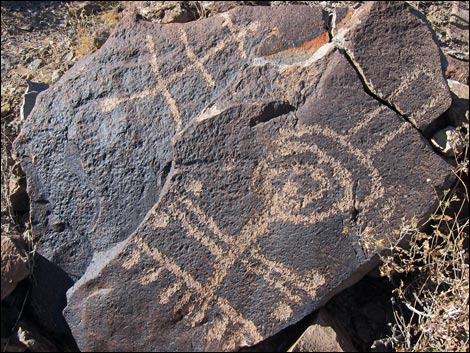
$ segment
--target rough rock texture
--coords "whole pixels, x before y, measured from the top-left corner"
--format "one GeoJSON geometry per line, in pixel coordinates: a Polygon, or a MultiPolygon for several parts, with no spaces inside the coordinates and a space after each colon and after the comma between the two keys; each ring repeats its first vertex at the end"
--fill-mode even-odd
{"type": "Polygon", "coordinates": [[[326,309],[320,309],[315,319],[309,327],[305,331],[293,346],[287,351],[292,352],[357,352],[346,331],[326,309]]]}
{"type": "Polygon", "coordinates": [[[102,49],[78,62],[57,84],[41,94],[16,145],[27,175],[32,206],[31,215],[40,253],[78,280],[69,291],[65,315],[81,350],[227,350],[256,343],[301,319],[324,303],[340,286],[370,269],[372,257],[398,235],[403,219],[425,220],[434,203],[434,190],[444,187],[450,170],[416,128],[397,113],[404,110],[423,130],[450,106],[450,97],[442,72],[439,53],[428,27],[404,4],[368,3],[355,14],[338,8],[334,33],[327,13],[305,6],[277,8],[240,8],[194,23],[158,25],[129,17],[120,23],[102,49]],[[370,80],[376,92],[384,92],[387,104],[366,88],[370,80]],[[365,41],[365,27],[378,30],[365,41]],[[373,74],[374,66],[387,78],[373,74]],[[411,48],[401,55],[393,55],[403,48],[411,48]]]}
{"type": "Polygon", "coordinates": [[[7,297],[15,289],[16,285],[28,276],[30,272],[27,261],[27,256],[25,251],[20,242],[6,236],[1,236],[1,300],[7,297]]]}
{"type": "Polygon", "coordinates": [[[411,121],[414,125],[423,130],[438,116],[442,114],[449,108],[451,101],[446,82],[442,78],[442,67],[435,64],[440,61],[442,54],[439,49],[425,24],[425,18],[402,2],[388,2],[384,1],[376,3],[369,2],[358,10],[349,25],[356,30],[351,30],[345,35],[346,39],[344,45],[349,57],[356,64],[357,68],[371,92],[388,103],[391,107],[411,121]],[[363,18],[364,22],[354,21],[358,17],[363,18]],[[414,66],[407,66],[408,62],[413,62],[414,66]],[[380,38],[386,38],[386,45],[380,38]],[[421,99],[427,95],[429,100],[421,99]],[[417,55],[423,55],[418,60],[417,55]],[[376,60],[379,56],[383,60],[376,60]]]}
{"type": "Polygon", "coordinates": [[[458,43],[467,44],[467,60],[468,58],[468,53],[469,33],[468,29],[469,21],[469,1],[454,1],[451,14],[449,30],[448,32],[451,39],[458,43]]]}

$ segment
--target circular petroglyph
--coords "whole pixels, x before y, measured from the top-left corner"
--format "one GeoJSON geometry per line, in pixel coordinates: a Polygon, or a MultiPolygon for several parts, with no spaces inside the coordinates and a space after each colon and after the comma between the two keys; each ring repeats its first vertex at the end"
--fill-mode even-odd
{"type": "Polygon", "coordinates": [[[346,212],[353,202],[352,193],[352,175],[340,162],[313,143],[305,146],[302,142],[290,140],[279,144],[275,154],[271,155],[259,163],[254,173],[253,187],[265,195],[269,195],[268,210],[271,221],[311,224],[319,222],[338,212],[346,212]],[[309,152],[314,154],[316,158],[301,158],[303,152],[309,152]]]}
{"type": "Polygon", "coordinates": [[[252,188],[257,192],[266,196],[266,208],[271,222],[288,222],[296,224],[314,224],[322,221],[340,212],[347,212],[352,208],[368,209],[379,199],[383,197],[383,188],[378,171],[373,165],[372,157],[352,146],[348,141],[346,136],[341,135],[330,129],[320,126],[313,125],[300,129],[280,129],[279,138],[272,141],[273,146],[272,153],[258,163],[253,175],[252,188]],[[343,163],[352,159],[357,160],[356,166],[367,171],[368,181],[360,180],[369,183],[367,189],[369,193],[360,200],[356,200],[353,190],[355,181],[353,168],[343,163]],[[337,153],[333,149],[326,150],[315,143],[315,135],[334,141],[338,147],[337,153]],[[335,158],[337,154],[347,153],[352,158],[335,158]]]}

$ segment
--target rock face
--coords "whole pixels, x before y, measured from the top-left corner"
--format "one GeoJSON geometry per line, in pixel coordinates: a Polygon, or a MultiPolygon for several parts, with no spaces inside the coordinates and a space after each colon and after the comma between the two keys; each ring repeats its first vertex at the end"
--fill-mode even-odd
{"type": "Polygon", "coordinates": [[[367,3],[355,13],[340,9],[332,17],[317,8],[298,6],[275,8],[240,8],[193,23],[159,25],[128,17],[119,24],[103,48],[79,62],[55,85],[41,94],[16,145],[28,178],[33,226],[41,254],[78,280],[69,291],[65,316],[81,350],[143,350],[229,350],[256,343],[301,319],[324,303],[340,286],[368,270],[374,256],[399,235],[403,219],[425,220],[434,203],[434,190],[446,186],[450,168],[415,128],[425,129],[450,105],[451,99],[442,73],[438,50],[426,25],[403,3],[367,3]],[[367,28],[377,30],[365,41],[367,28]],[[415,126],[399,115],[415,120],[415,126]]]}
{"type": "Polygon", "coordinates": [[[436,65],[440,60],[441,53],[437,50],[420,49],[421,53],[426,56],[418,59],[416,49],[422,46],[437,48],[423,19],[415,10],[404,11],[403,2],[385,2],[369,3],[358,11],[357,17],[365,18],[363,22],[350,21],[349,26],[353,28],[346,35],[345,48],[349,56],[354,62],[363,79],[372,93],[382,99],[421,130],[426,131],[426,127],[447,110],[451,103],[446,82],[442,80],[442,66],[436,65]],[[422,99],[426,94],[430,98],[425,104],[422,99]],[[377,57],[386,58],[387,65],[381,60],[377,57]],[[408,62],[413,62],[413,69],[409,66],[408,62]],[[386,38],[387,45],[381,39],[386,38]],[[363,17],[361,12],[368,13],[363,17]],[[403,65],[407,65],[407,69],[403,69],[403,65]]]}

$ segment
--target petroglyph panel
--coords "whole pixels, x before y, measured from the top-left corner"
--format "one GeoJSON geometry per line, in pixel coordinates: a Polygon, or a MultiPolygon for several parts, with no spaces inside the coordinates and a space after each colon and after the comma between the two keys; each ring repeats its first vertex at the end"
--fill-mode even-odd
{"type": "MultiPolygon", "coordinates": [[[[443,166],[430,150],[422,154],[426,148],[414,129],[388,108],[384,108],[359,88],[361,83],[351,83],[354,100],[344,101],[334,116],[338,122],[348,118],[349,102],[354,105],[358,101],[371,108],[370,114],[364,116],[355,128],[341,132],[341,125],[331,129],[326,122],[318,118],[314,124],[306,109],[300,109],[251,128],[248,121],[265,111],[262,104],[234,106],[223,110],[209,119],[200,119],[173,138],[175,161],[168,191],[150,213],[145,223],[129,239],[130,248],[107,266],[108,270],[121,276],[101,276],[95,280],[117,288],[131,282],[132,292],[151,291],[155,298],[150,313],[131,297],[126,302],[135,312],[133,317],[145,322],[158,316],[156,331],[170,331],[169,339],[162,344],[171,346],[173,337],[186,337],[186,332],[191,332],[191,337],[177,342],[179,348],[202,350],[232,350],[244,345],[251,345],[291,324],[320,304],[321,298],[347,278],[388,241],[385,236],[401,225],[396,213],[407,214],[392,190],[395,176],[390,165],[376,165],[375,160],[387,155],[385,148],[393,149],[404,141],[418,154],[429,161],[428,167],[434,164],[443,166]],[[383,137],[384,144],[372,144],[370,149],[351,143],[368,135],[368,125],[375,119],[381,120],[389,134],[383,137]]],[[[422,179],[433,172],[410,172],[405,159],[395,162],[392,169],[407,174],[429,192],[433,188],[422,179]]],[[[336,64],[335,72],[354,77],[353,68],[337,51],[324,59],[336,64]]],[[[426,212],[421,198],[420,204],[411,199],[406,206],[421,214],[426,212]]],[[[77,311],[72,303],[67,310],[67,316],[73,325],[77,311]]],[[[400,185],[402,194],[410,194],[416,185],[400,185]]],[[[272,81],[273,87],[281,86],[286,77],[281,75],[272,81]]],[[[104,302],[93,300],[91,310],[102,306],[104,302]]],[[[330,87],[319,87],[318,92],[330,94],[330,87]]],[[[252,95],[258,93],[242,89],[240,94],[252,95]]],[[[106,342],[105,336],[95,342],[106,342]]],[[[441,177],[435,183],[444,183],[441,177]]],[[[85,331],[92,330],[92,324],[85,331]]]]}
{"type": "MultiPolygon", "coordinates": [[[[79,281],[69,292],[65,315],[81,350],[109,350],[150,351],[233,350],[256,343],[295,323],[314,310],[353,276],[360,277],[370,264],[372,257],[392,240],[405,217],[424,219],[434,203],[434,190],[445,186],[448,168],[410,123],[366,92],[355,67],[329,39],[328,22],[321,10],[306,5],[281,8],[241,8],[188,24],[155,25],[131,17],[125,18],[102,48],[76,65],[57,85],[43,95],[32,117],[37,124],[25,128],[20,142],[24,164],[29,177],[32,200],[40,205],[33,210],[34,230],[49,247],[41,251],[79,281]],[[60,237],[50,227],[58,217],[66,226],[60,237]],[[87,244],[63,255],[63,244],[87,244]],[[59,110],[49,112],[54,104],[59,110]]],[[[426,85],[435,66],[419,66],[420,52],[400,63],[404,67],[390,94],[391,99],[405,99],[410,86],[421,80],[426,85]]],[[[365,19],[341,10],[337,32],[353,36],[365,19]]],[[[420,111],[434,113],[434,100],[428,96],[417,99],[420,111]]],[[[386,57],[377,60],[381,66],[392,65],[386,57]]],[[[368,6],[361,16],[378,13],[368,6]]]]}

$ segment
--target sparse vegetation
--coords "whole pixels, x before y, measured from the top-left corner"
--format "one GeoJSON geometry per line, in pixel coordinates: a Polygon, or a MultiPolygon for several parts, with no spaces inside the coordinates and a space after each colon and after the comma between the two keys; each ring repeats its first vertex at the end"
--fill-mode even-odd
{"type": "Polygon", "coordinates": [[[400,242],[391,247],[391,254],[383,258],[382,274],[394,281],[396,286],[393,302],[395,319],[394,336],[389,338],[396,351],[469,351],[469,242],[468,143],[468,121],[464,128],[466,145],[464,156],[457,164],[455,171],[457,182],[452,189],[446,191],[440,200],[437,209],[428,222],[426,231],[421,231],[413,224],[402,231],[400,242]]]}
{"type": "Polygon", "coordinates": [[[109,35],[110,31],[120,20],[119,2],[112,2],[98,1],[96,2],[85,2],[81,4],[72,3],[67,5],[70,14],[69,23],[73,29],[74,37],[74,49],[75,55],[79,58],[97,49],[102,45],[109,35]]]}

